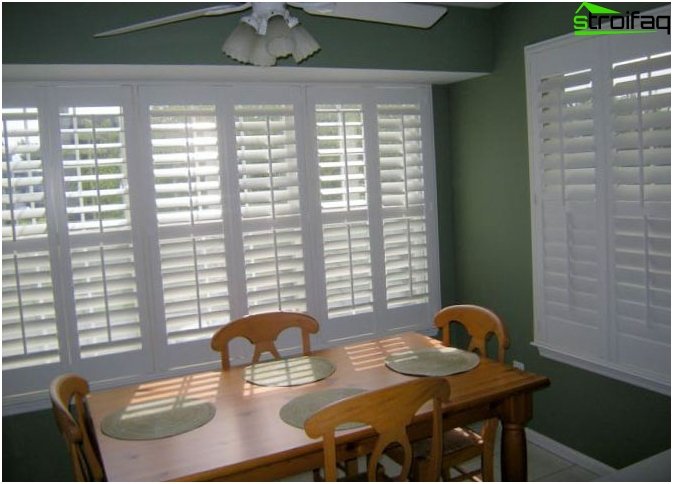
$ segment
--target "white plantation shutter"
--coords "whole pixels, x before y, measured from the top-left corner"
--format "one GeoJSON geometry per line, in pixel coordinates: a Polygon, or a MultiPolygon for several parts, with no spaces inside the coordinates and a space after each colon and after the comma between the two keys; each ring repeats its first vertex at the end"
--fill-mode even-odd
{"type": "Polygon", "coordinates": [[[235,131],[243,250],[245,254],[245,277],[248,312],[255,313],[280,309],[285,310],[306,311],[306,288],[304,272],[304,256],[300,206],[299,179],[297,161],[294,106],[289,104],[241,104],[235,106],[235,131]]]}
{"type": "Polygon", "coordinates": [[[2,115],[2,218],[2,340],[3,370],[50,364],[60,360],[49,252],[48,247],[43,165],[37,108],[3,108],[2,115]]]}
{"type": "Polygon", "coordinates": [[[670,47],[667,35],[653,34],[584,39],[564,38],[527,48],[527,56],[536,325],[535,342],[543,355],[665,393],[670,393],[670,47]]]}
{"type": "Polygon", "coordinates": [[[616,62],[612,66],[611,76],[612,80],[611,107],[612,127],[609,180],[611,231],[611,256],[614,262],[614,273],[611,290],[614,295],[613,306],[616,328],[617,357],[620,363],[638,368],[650,368],[658,378],[670,377],[670,293],[671,175],[671,63],[670,50],[616,62]]]}
{"type": "Polygon", "coordinates": [[[367,205],[366,162],[363,106],[356,104],[316,105],[316,138],[320,185],[320,202],[323,221],[323,252],[324,256],[327,310],[329,318],[373,311],[373,288],[371,264],[371,249],[367,205]]]}
{"type": "Polygon", "coordinates": [[[149,109],[150,115],[154,184],[159,232],[161,273],[167,338],[169,344],[211,338],[214,328],[229,320],[229,305],[226,264],[216,112],[214,105],[151,105],[149,109]]]}
{"type": "Polygon", "coordinates": [[[71,254],[71,264],[80,358],[86,358],[140,350],[142,346],[131,228],[131,213],[129,204],[123,112],[121,106],[106,106],[84,107],[70,106],[61,108],[59,113],[67,224],[71,254]]]}
{"type": "Polygon", "coordinates": [[[429,301],[429,282],[423,168],[423,153],[420,104],[379,104],[378,109],[378,130],[381,186],[381,195],[383,210],[383,237],[385,257],[386,287],[386,300],[389,308],[425,303],[429,301]]]}
{"type": "MultiPolygon", "coordinates": [[[[280,310],[308,312],[321,321],[321,332],[312,338],[315,348],[410,330],[429,329],[439,299],[430,88],[413,86],[376,86],[274,85],[126,82],[50,82],[3,85],[3,266],[3,404],[14,411],[48,404],[46,388],[55,375],[72,371],[86,376],[94,388],[219,367],[219,357],[207,343],[217,328],[244,314],[280,310]]],[[[296,335],[286,334],[277,343],[282,354],[296,354],[296,335]]],[[[249,345],[233,343],[231,356],[247,362],[249,345]]]]}

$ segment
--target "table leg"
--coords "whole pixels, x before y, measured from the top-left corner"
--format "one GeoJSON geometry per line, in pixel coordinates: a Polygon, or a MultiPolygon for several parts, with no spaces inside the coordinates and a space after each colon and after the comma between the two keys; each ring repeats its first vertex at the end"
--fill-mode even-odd
{"type": "Polygon", "coordinates": [[[502,424],[501,459],[501,469],[503,481],[527,481],[527,454],[525,430],[525,424],[532,418],[532,395],[528,393],[511,396],[502,403],[500,410],[500,415],[502,424]]]}

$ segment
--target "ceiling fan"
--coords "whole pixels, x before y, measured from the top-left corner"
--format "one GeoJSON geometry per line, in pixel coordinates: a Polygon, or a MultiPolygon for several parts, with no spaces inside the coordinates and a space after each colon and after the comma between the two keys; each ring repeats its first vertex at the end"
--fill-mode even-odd
{"type": "Polygon", "coordinates": [[[286,7],[288,5],[303,9],[307,14],[343,18],[420,28],[428,28],[435,24],[446,12],[446,8],[442,6],[412,3],[365,3],[343,2],[321,3],[293,3],[248,2],[244,3],[231,3],[184,12],[98,33],[93,37],[107,37],[204,16],[216,16],[239,12],[252,7],[252,13],[241,18],[238,25],[224,43],[222,49],[225,54],[239,62],[261,66],[274,66],[277,59],[291,55],[298,64],[320,49],[318,43],[299,23],[296,17],[292,16],[286,7]]]}

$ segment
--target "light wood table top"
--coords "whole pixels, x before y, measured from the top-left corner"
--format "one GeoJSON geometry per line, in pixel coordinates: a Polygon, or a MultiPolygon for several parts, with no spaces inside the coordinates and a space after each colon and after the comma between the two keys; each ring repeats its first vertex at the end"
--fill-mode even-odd
{"type": "MultiPolygon", "coordinates": [[[[288,425],[279,418],[279,409],[295,397],[321,389],[351,387],[373,390],[416,378],[394,372],[383,364],[388,355],[405,350],[441,346],[440,342],[417,333],[404,333],[395,336],[318,351],[312,354],[330,360],[336,367],[336,372],[324,380],[306,385],[290,387],[261,387],[246,382],[243,377],[243,367],[235,367],[227,371],[206,372],[117,388],[91,394],[88,401],[107,477],[111,481],[220,480],[269,480],[320,467],[322,463],[322,445],[320,441],[308,438],[303,430],[288,425]],[[101,433],[100,426],[103,417],[129,405],[168,397],[185,397],[211,402],[217,407],[214,418],[204,426],[176,436],[154,440],[132,441],[115,439],[101,433]]],[[[478,367],[468,372],[447,377],[451,387],[451,396],[445,412],[447,425],[467,424],[492,415],[498,415],[506,425],[503,434],[503,476],[512,479],[525,480],[525,436],[522,443],[523,426],[532,416],[531,392],[549,385],[548,378],[518,370],[491,360],[482,359],[478,367]]],[[[356,429],[342,432],[341,442],[360,440],[372,432],[368,429],[356,429]]],[[[418,416],[419,436],[424,416],[429,418],[429,411],[418,416]]],[[[348,449],[357,454],[363,451],[351,445],[348,449]]]]}

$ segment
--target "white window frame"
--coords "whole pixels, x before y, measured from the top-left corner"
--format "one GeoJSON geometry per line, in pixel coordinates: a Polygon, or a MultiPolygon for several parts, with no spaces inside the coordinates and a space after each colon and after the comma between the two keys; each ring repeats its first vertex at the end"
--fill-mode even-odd
{"type": "MultiPolygon", "coordinates": [[[[572,34],[525,47],[527,92],[531,199],[535,329],[533,345],[537,347],[542,356],[661,393],[670,395],[670,361],[667,370],[664,363],[664,375],[659,369],[620,363],[613,294],[609,288],[613,276],[612,261],[609,253],[613,243],[609,234],[612,225],[608,189],[610,181],[607,165],[610,158],[611,123],[610,116],[611,68],[613,63],[670,50],[670,37],[663,31],[655,34],[633,35],[607,35],[599,37],[578,37],[572,34]],[[574,330],[555,327],[546,318],[543,258],[544,240],[542,213],[542,170],[538,161],[541,155],[541,124],[538,86],[541,79],[558,74],[577,72],[592,68],[594,137],[596,162],[596,208],[598,216],[596,223],[599,253],[598,258],[598,326],[587,331],[577,326],[574,330]]],[[[663,346],[668,345],[668,359],[670,360],[670,325],[667,340],[658,341],[652,336],[652,352],[661,355],[663,346]]],[[[670,15],[670,6],[647,13],[653,15],[670,15]]],[[[658,361],[663,358],[651,357],[658,361]]]]}
{"type": "MultiPolygon", "coordinates": [[[[63,352],[70,347],[65,333],[60,332],[61,362],[48,368],[36,367],[4,374],[3,413],[8,414],[47,407],[46,390],[50,380],[59,373],[76,370],[88,378],[94,390],[161,377],[219,368],[219,357],[210,349],[208,340],[170,345],[166,343],[166,328],[156,321],[162,321],[161,275],[148,108],[151,102],[170,104],[215,104],[217,109],[220,167],[231,319],[245,315],[245,284],[231,283],[245,274],[241,242],[227,240],[230,234],[240,231],[237,166],[226,160],[236,160],[232,114],[236,103],[294,104],[297,153],[306,284],[307,311],[321,321],[321,331],[313,338],[312,347],[319,348],[407,331],[432,332],[432,316],[440,307],[439,267],[435,168],[431,88],[428,84],[364,84],[214,82],[190,81],[183,72],[177,81],[147,80],[134,69],[124,81],[95,79],[98,68],[78,66],[78,75],[89,73],[90,79],[63,80],[56,74],[54,78],[3,83],[3,107],[39,104],[45,163],[45,183],[48,197],[63,197],[60,160],[58,113],[59,106],[89,99],[93,102],[114,101],[124,109],[127,153],[139,311],[141,318],[143,350],[139,353],[140,361],[115,357],[81,365],[63,352]],[[376,103],[416,103],[420,109],[423,137],[423,161],[429,292],[427,303],[388,310],[385,306],[385,273],[380,232],[372,238],[372,266],[375,273],[375,309],[372,313],[329,319],[325,299],[325,276],[321,250],[321,220],[315,135],[314,102],[323,103],[362,103],[365,108],[367,148],[374,169],[378,149],[376,103]]],[[[68,269],[70,259],[67,241],[51,242],[54,237],[64,238],[62,232],[52,234],[50,226],[49,237],[53,260],[60,260],[58,267],[52,267],[55,291],[67,291],[70,285],[68,269]]],[[[378,172],[367,167],[370,225],[381,225],[380,194],[378,172]]],[[[76,332],[73,320],[74,310],[67,297],[61,297],[65,304],[55,303],[60,327],[76,332]]],[[[280,342],[281,352],[287,354],[296,350],[297,344],[291,337],[280,342]]],[[[232,349],[232,357],[244,359],[249,351],[241,344],[232,349]]],[[[190,69],[194,79],[212,75],[208,70],[190,69]]],[[[51,200],[46,209],[52,212],[64,203],[51,200]]],[[[66,223],[61,213],[50,215],[60,225],[66,223]]],[[[57,73],[67,72],[67,67],[58,67],[57,73]]]]}

